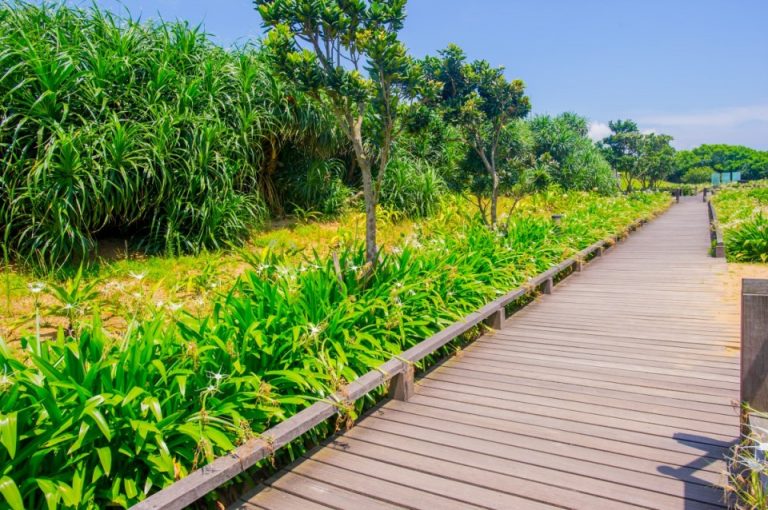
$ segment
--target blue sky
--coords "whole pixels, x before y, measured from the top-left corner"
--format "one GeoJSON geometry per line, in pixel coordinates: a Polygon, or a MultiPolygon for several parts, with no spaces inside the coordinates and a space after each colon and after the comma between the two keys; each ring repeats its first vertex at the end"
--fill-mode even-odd
{"type": "MultiPolygon", "coordinates": [[[[677,148],[688,148],[704,143],[733,143],[768,150],[768,0],[409,0],[407,21],[401,37],[415,56],[431,54],[453,42],[463,47],[471,58],[483,58],[505,67],[509,77],[524,79],[536,114],[574,111],[589,118],[596,138],[606,132],[608,119],[633,118],[642,129],[673,134],[677,148]]],[[[241,42],[260,35],[260,18],[248,0],[95,0],[99,6],[113,10],[127,9],[135,16],[187,19],[195,24],[201,23],[223,46],[241,42]]]]}

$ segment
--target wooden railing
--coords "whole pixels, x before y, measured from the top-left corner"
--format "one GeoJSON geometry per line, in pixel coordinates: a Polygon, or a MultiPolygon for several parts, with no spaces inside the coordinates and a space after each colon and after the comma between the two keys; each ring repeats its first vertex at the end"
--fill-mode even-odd
{"type": "Polygon", "coordinates": [[[716,211],[711,201],[708,201],[708,210],[711,232],[711,238],[714,244],[713,255],[718,258],[723,258],[726,256],[722,230],[718,221],[716,211]]]}
{"type": "MultiPolygon", "coordinates": [[[[279,449],[337,414],[342,406],[353,403],[375,389],[390,382],[389,397],[399,400],[408,400],[413,393],[414,385],[414,365],[458,337],[483,323],[495,329],[500,329],[505,319],[505,310],[507,306],[537,290],[546,294],[553,292],[556,277],[567,271],[580,272],[587,261],[596,256],[601,256],[603,252],[625,236],[621,234],[612,238],[595,243],[570,258],[529,280],[526,285],[511,291],[414,346],[375,369],[363,375],[326,400],[314,404],[261,434],[259,438],[249,440],[229,454],[217,459],[132,507],[133,510],[181,510],[245,471],[260,461],[269,458],[279,449]]],[[[633,223],[628,230],[633,231],[648,221],[644,218],[633,223]]]]}

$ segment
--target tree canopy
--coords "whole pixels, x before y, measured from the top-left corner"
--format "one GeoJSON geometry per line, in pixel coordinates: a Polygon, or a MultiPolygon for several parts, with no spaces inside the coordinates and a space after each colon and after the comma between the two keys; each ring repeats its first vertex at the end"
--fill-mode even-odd
{"type": "Polygon", "coordinates": [[[675,158],[675,165],[674,180],[680,180],[691,168],[708,167],[719,173],[741,172],[742,179],[759,179],[768,178],[768,151],[761,151],[742,146],[719,144],[711,145],[705,144],[691,150],[679,151],[675,158]]]}

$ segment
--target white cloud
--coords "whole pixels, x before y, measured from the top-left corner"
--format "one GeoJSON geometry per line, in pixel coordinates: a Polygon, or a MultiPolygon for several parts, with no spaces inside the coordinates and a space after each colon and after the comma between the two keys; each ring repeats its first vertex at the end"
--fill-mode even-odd
{"type": "Polygon", "coordinates": [[[768,105],[755,105],[751,106],[732,107],[706,111],[683,114],[652,115],[638,118],[639,123],[663,126],[696,126],[719,127],[729,127],[753,121],[768,122],[768,105]]]}
{"type": "Polygon", "coordinates": [[[608,125],[604,123],[598,122],[590,122],[589,124],[588,137],[594,141],[599,141],[610,135],[611,131],[608,125]]]}

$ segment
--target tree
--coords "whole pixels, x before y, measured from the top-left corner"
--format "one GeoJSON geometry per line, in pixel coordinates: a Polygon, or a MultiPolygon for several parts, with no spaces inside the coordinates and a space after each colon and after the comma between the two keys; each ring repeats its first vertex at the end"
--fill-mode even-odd
{"type": "Polygon", "coordinates": [[[647,189],[655,186],[658,182],[666,179],[674,171],[674,162],[675,150],[670,144],[673,138],[669,135],[650,133],[641,135],[639,150],[639,158],[636,165],[638,170],[637,174],[642,183],[643,189],[647,189]]]}
{"type": "Polygon", "coordinates": [[[500,174],[501,167],[520,169],[514,162],[522,158],[512,150],[515,146],[522,147],[524,143],[511,143],[514,138],[521,135],[515,121],[526,116],[530,110],[530,101],[524,94],[525,84],[520,80],[507,81],[503,67],[493,68],[485,59],[467,63],[465,53],[457,45],[451,45],[439,53],[439,57],[428,57],[421,63],[425,78],[440,85],[440,92],[434,99],[443,112],[446,120],[457,127],[467,145],[473,153],[462,166],[463,171],[473,174],[479,169],[487,175],[489,208],[484,207],[479,187],[484,181],[483,177],[476,175],[464,180],[474,182],[474,189],[484,221],[492,228],[496,229],[498,218],[498,202],[502,181],[500,174]]]}
{"type": "Polygon", "coordinates": [[[376,208],[396,132],[396,120],[400,102],[415,90],[411,61],[397,35],[404,22],[406,0],[253,0],[268,30],[266,45],[273,54],[275,65],[297,86],[321,101],[327,101],[335,113],[341,130],[352,145],[361,176],[366,214],[366,260],[373,266],[377,260],[376,225],[376,208]]]}
{"type": "Polygon", "coordinates": [[[588,130],[586,119],[573,113],[567,112],[554,117],[547,115],[539,115],[528,121],[534,136],[536,157],[540,159],[548,155],[552,160],[549,170],[552,181],[565,189],[596,190],[605,193],[617,192],[618,182],[612,169],[601,152],[587,136],[588,130]]]}
{"type": "Polygon", "coordinates": [[[720,144],[711,145],[705,144],[691,150],[677,152],[675,160],[675,176],[678,180],[689,170],[696,167],[709,167],[716,172],[729,174],[741,171],[741,179],[759,179],[768,177],[768,151],[760,151],[746,147],[720,144]]]}
{"type": "Polygon", "coordinates": [[[711,167],[694,167],[687,170],[680,180],[684,183],[691,184],[703,184],[710,183],[714,171],[711,167]]]}
{"type": "Polygon", "coordinates": [[[627,182],[625,191],[629,192],[633,191],[634,180],[638,177],[639,168],[638,163],[640,155],[642,136],[636,123],[630,120],[609,121],[609,125],[612,134],[602,140],[601,145],[607,160],[616,171],[624,175],[627,182]]]}
{"type": "Polygon", "coordinates": [[[652,133],[643,134],[639,130],[636,123],[630,120],[619,120],[609,122],[612,133],[600,143],[606,157],[616,171],[622,173],[627,181],[625,191],[632,192],[638,180],[643,190],[653,186],[670,175],[675,169],[674,160],[675,150],[671,145],[672,137],[668,135],[652,133]]]}

